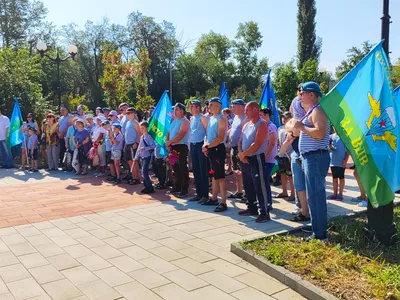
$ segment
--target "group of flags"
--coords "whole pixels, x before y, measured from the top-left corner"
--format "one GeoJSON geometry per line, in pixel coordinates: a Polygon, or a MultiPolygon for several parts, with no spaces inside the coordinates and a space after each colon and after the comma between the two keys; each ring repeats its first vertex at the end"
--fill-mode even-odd
{"type": "MultiPolygon", "coordinates": [[[[393,90],[390,76],[388,59],[381,42],[373,48],[369,54],[336,85],[321,101],[321,106],[333,126],[353,158],[362,185],[367,194],[369,200],[374,207],[383,206],[393,201],[395,191],[400,190],[400,86],[393,90]]],[[[167,135],[173,116],[173,111],[171,102],[165,90],[152,115],[149,126],[149,133],[160,146],[162,155],[168,153],[165,144],[167,135]]],[[[259,103],[261,108],[270,108],[272,112],[272,121],[278,128],[280,125],[279,112],[274,91],[271,80],[271,72],[269,70],[259,103]]],[[[8,139],[10,147],[23,143],[24,137],[20,131],[23,121],[21,110],[16,97],[10,123],[10,127],[8,139]]],[[[228,92],[224,82],[221,87],[220,96],[223,108],[229,108],[229,97],[228,92]]]]}

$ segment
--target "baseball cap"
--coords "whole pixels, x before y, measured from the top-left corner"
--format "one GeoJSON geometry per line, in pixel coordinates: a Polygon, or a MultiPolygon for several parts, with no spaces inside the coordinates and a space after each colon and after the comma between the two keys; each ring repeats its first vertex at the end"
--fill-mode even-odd
{"type": "Polygon", "coordinates": [[[120,109],[124,106],[128,106],[128,104],[126,103],[122,103],[119,105],[119,109],[120,109]]]}
{"type": "Polygon", "coordinates": [[[107,125],[111,123],[106,119],[102,121],[102,125],[107,125]]]}
{"type": "Polygon", "coordinates": [[[201,101],[197,99],[192,99],[194,100],[190,100],[190,104],[194,104],[200,106],[201,106],[201,101]]]}
{"type": "Polygon", "coordinates": [[[117,111],[113,110],[111,112],[110,110],[109,116],[118,116],[118,115],[117,111]]]}
{"type": "Polygon", "coordinates": [[[81,122],[83,125],[85,123],[83,118],[78,118],[74,121],[77,122],[81,122]]]}
{"type": "Polygon", "coordinates": [[[70,115],[78,115],[80,114],[76,111],[74,111],[70,113],[72,114],[70,115]]]}
{"type": "Polygon", "coordinates": [[[136,110],[133,108],[131,107],[127,109],[126,112],[129,113],[136,113],[136,110]]]}
{"type": "Polygon", "coordinates": [[[186,111],[186,106],[184,104],[180,103],[176,103],[175,106],[176,107],[180,108],[181,109],[186,111]]]}
{"type": "Polygon", "coordinates": [[[315,82],[310,81],[303,84],[301,88],[302,91],[314,92],[315,93],[321,97],[322,97],[322,92],[318,84],[315,82]]]}
{"type": "Polygon", "coordinates": [[[35,127],[33,126],[28,126],[28,130],[31,130],[35,132],[37,131],[35,127]]]}
{"type": "Polygon", "coordinates": [[[221,104],[221,102],[220,98],[216,97],[212,98],[209,100],[209,103],[217,103],[221,104]]]}
{"type": "Polygon", "coordinates": [[[106,111],[110,111],[110,108],[106,107],[105,107],[101,110],[106,111]]]}
{"type": "Polygon", "coordinates": [[[122,127],[120,124],[116,123],[117,124],[113,124],[113,127],[121,129],[122,127]]]}
{"type": "Polygon", "coordinates": [[[246,105],[244,101],[241,99],[236,99],[232,101],[231,104],[234,105],[240,105],[244,106],[246,105]]]}
{"type": "Polygon", "coordinates": [[[88,114],[84,117],[87,119],[93,119],[93,115],[92,114],[88,114]]]}

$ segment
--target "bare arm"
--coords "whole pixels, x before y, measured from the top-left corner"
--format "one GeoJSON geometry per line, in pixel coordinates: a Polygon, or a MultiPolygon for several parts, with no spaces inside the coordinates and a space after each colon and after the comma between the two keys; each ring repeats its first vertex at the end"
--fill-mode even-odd
{"type": "Polygon", "coordinates": [[[210,143],[208,145],[209,148],[212,148],[217,146],[224,142],[224,140],[228,123],[227,119],[223,117],[221,117],[218,121],[218,136],[210,143]]]}
{"type": "Polygon", "coordinates": [[[268,136],[268,145],[266,151],[266,157],[268,157],[274,148],[277,142],[277,139],[276,132],[271,132],[268,136]]]}
{"type": "Polygon", "coordinates": [[[320,107],[318,107],[314,109],[309,118],[314,127],[308,127],[301,123],[300,130],[302,131],[311,137],[315,139],[322,139],[326,136],[327,132],[327,126],[328,120],[325,114],[320,107]]]}
{"type": "Polygon", "coordinates": [[[141,135],[140,130],[139,124],[138,122],[134,122],[134,129],[136,130],[137,136],[136,141],[137,145],[139,144],[141,135]]]}
{"type": "Polygon", "coordinates": [[[263,143],[267,137],[268,131],[268,124],[264,122],[260,122],[259,126],[258,126],[254,142],[252,143],[248,149],[240,153],[241,157],[245,157],[257,151],[263,143]]]}

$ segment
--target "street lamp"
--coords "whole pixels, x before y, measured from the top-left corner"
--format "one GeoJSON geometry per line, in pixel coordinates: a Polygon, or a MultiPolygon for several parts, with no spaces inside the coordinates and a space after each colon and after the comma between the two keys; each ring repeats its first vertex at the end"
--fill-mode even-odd
{"type": "Polygon", "coordinates": [[[36,46],[36,48],[42,57],[45,56],[50,60],[57,65],[57,81],[58,103],[58,107],[60,110],[61,104],[61,94],[60,73],[60,64],[65,61],[69,59],[69,58],[74,59],[78,51],[77,46],[73,45],[68,46],[68,51],[69,55],[64,58],[60,58],[58,51],[57,50],[57,54],[56,58],[53,58],[46,54],[47,49],[47,45],[43,42],[39,41],[36,46]]]}

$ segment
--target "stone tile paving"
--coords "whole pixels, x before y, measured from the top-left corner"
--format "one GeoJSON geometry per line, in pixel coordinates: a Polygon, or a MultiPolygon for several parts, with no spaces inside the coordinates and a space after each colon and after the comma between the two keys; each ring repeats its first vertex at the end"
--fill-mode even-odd
{"type": "MultiPolygon", "coordinates": [[[[167,201],[169,196],[156,194],[157,200],[147,196],[131,195],[134,187],[117,187],[102,183],[98,178],[68,178],[63,174],[24,181],[15,176],[1,176],[0,183],[0,213],[2,226],[9,226],[0,230],[0,300],[46,299],[67,300],[102,299],[106,300],[127,299],[174,299],[238,299],[242,300],[273,299],[304,299],[289,288],[229,252],[231,243],[293,228],[300,225],[290,221],[293,204],[276,198],[272,215],[273,221],[262,224],[256,224],[253,217],[241,217],[236,214],[244,205],[235,201],[229,202],[229,210],[223,214],[215,214],[212,207],[206,207],[182,200],[167,201]],[[34,204],[50,210],[55,214],[35,211],[34,204]],[[25,209],[32,210],[31,215],[37,218],[22,217],[25,209]],[[71,203],[86,208],[81,211],[74,209],[71,203]],[[24,225],[13,226],[16,222],[24,225]],[[17,214],[20,221],[15,221],[17,214]],[[67,211],[72,206],[72,212],[67,211]]],[[[348,177],[346,191],[346,202],[329,202],[329,215],[331,216],[362,210],[348,199],[358,194],[354,179],[348,177]]]]}

